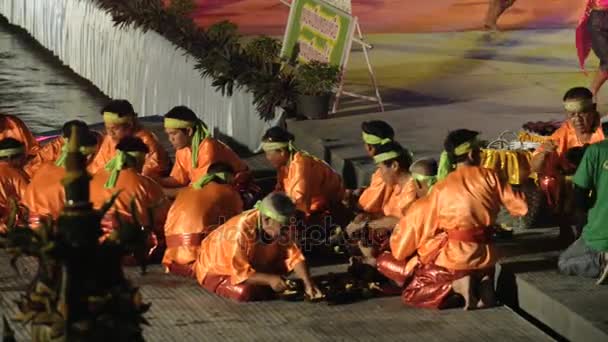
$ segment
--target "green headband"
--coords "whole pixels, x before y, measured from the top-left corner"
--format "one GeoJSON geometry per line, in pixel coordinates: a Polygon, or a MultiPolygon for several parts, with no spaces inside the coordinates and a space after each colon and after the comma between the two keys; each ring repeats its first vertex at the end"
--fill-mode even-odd
{"type": "Polygon", "coordinates": [[[437,182],[437,176],[421,175],[423,174],[416,173],[412,173],[412,176],[414,180],[421,182],[426,182],[430,188],[431,187],[437,182]]]}
{"type": "Polygon", "coordinates": [[[293,148],[293,143],[294,142],[291,141],[287,142],[263,142],[262,144],[262,148],[265,152],[272,151],[273,151],[286,148],[291,151],[295,148],[293,148]]]}
{"type": "Polygon", "coordinates": [[[208,130],[202,121],[198,120],[195,122],[171,118],[164,118],[164,127],[171,129],[179,129],[194,128],[194,133],[192,138],[191,147],[191,151],[192,167],[195,168],[198,166],[198,158],[199,150],[201,142],[205,139],[210,135],[208,130]]]}
{"type": "MultiPolygon", "coordinates": [[[[442,180],[447,177],[450,172],[454,170],[454,163],[450,159],[447,152],[443,151],[441,154],[438,166],[437,180],[442,180]]],[[[473,148],[479,145],[479,141],[475,138],[471,140],[463,143],[458,146],[454,149],[454,156],[463,156],[467,154],[473,150],[473,148]]]]}
{"type": "Polygon", "coordinates": [[[568,100],[564,101],[564,108],[567,112],[572,113],[579,113],[584,112],[594,105],[593,99],[570,99],[572,100],[568,100]]]}
{"type": "Polygon", "coordinates": [[[25,152],[25,148],[23,147],[19,147],[15,148],[9,148],[0,150],[0,157],[11,157],[17,155],[26,153],[25,152]]]}
{"type": "Polygon", "coordinates": [[[280,223],[281,224],[287,224],[289,221],[289,217],[282,215],[274,210],[270,208],[265,207],[262,202],[263,201],[259,201],[255,204],[254,208],[256,209],[263,215],[270,218],[275,221],[280,223]]]}
{"type": "Polygon", "coordinates": [[[367,134],[369,133],[362,132],[362,138],[365,143],[371,145],[384,145],[392,141],[392,139],[388,138],[381,138],[372,134],[367,134]]]}
{"type": "Polygon", "coordinates": [[[216,173],[209,173],[202,177],[197,181],[192,184],[193,189],[200,189],[211,182],[212,181],[216,179],[219,179],[224,181],[228,183],[230,183],[232,179],[232,173],[226,172],[220,172],[216,173]]]}
{"type": "MultiPolygon", "coordinates": [[[[68,139],[64,137],[64,143],[61,149],[61,153],[57,160],[55,161],[55,165],[58,166],[65,167],[68,151],[68,139]]],[[[80,153],[86,156],[93,154],[97,151],[97,145],[94,145],[90,146],[80,146],[79,149],[80,153]]]]}
{"type": "Polygon", "coordinates": [[[383,153],[374,156],[373,159],[375,164],[379,164],[386,161],[400,157],[402,153],[398,151],[391,151],[383,153]]]}
{"type": "Polygon", "coordinates": [[[105,169],[110,172],[110,177],[104,185],[105,188],[110,189],[115,187],[120,171],[128,164],[129,160],[133,160],[140,161],[145,158],[145,153],[137,151],[126,152],[119,150],[117,150],[116,156],[112,159],[105,165],[105,169]]]}
{"type": "Polygon", "coordinates": [[[110,124],[125,124],[130,123],[134,120],[132,116],[120,116],[116,113],[110,112],[104,112],[103,115],[104,122],[110,124]]]}

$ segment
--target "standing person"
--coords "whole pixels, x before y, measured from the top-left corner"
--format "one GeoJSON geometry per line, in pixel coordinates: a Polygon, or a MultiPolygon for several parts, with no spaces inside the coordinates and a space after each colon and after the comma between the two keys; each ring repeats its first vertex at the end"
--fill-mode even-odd
{"type": "Polygon", "coordinates": [[[599,68],[594,77],[591,83],[591,91],[595,102],[597,102],[597,97],[601,87],[605,83],[608,78],[608,0],[586,0],[586,6],[577,26],[576,31],[576,48],[580,66],[583,71],[585,71],[585,62],[591,49],[600,61],[599,68]]]}
{"type": "Polygon", "coordinates": [[[26,156],[31,156],[35,155],[40,147],[29,128],[23,123],[23,121],[16,116],[4,114],[0,114],[0,140],[7,138],[12,138],[23,143],[26,152],[26,156]]]}
{"type": "Polygon", "coordinates": [[[488,9],[486,13],[486,17],[484,27],[487,30],[498,30],[497,22],[501,15],[509,8],[515,3],[515,0],[489,0],[489,4],[488,9]]]}
{"type": "Polygon", "coordinates": [[[587,222],[584,227],[582,235],[559,256],[558,268],[561,273],[568,275],[574,275],[597,279],[597,285],[603,284],[608,278],[608,230],[605,223],[608,218],[608,141],[605,141],[588,146],[578,167],[573,179],[575,186],[575,205],[579,213],[588,211],[587,222]],[[591,203],[591,191],[594,195],[595,201],[591,203]]]}
{"type": "Polygon", "coordinates": [[[169,161],[167,153],[153,133],[143,128],[137,119],[137,115],[129,102],[125,100],[113,100],[101,110],[106,130],[106,134],[95,158],[88,168],[88,170],[92,175],[104,168],[107,163],[116,155],[116,146],[121,139],[128,137],[134,137],[140,139],[147,147],[149,152],[145,155],[145,161],[143,167],[143,175],[151,177],[155,179],[165,175],[168,171],[169,161]]]}
{"type": "Polygon", "coordinates": [[[19,205],[28,182],[26,175],[22,172],[22,168],[25,162],[26,154],[25,144],[13,138],[5,138],[0,141],[0,232],[6,231],[6,224],[11,213],[11,205],[16,205],[19,205]]]}

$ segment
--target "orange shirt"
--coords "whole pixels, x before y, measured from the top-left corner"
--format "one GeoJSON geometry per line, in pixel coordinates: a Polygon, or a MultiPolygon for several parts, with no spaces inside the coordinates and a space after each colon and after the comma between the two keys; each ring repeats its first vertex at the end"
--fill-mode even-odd
{"type": "Polygon", "coordinates": [[[492,244],[469,242],[448,239],[446,232],[453,230],[484,230],[493,225],[502,204],[513,216],[521,216],[527,214],[527,205],[522,193],[514,193],[509,183],[502,183],[497,173],[480,167],[464,166],[449,174],[447,178],[435,185],[429,195],[410,208],[397,226],[391,238],[391,249],[395,257],[402,260],[413,254],[417,249],[422,263],[432,263],[453,270],[481,269],[493,266],[498,258],[492,244]]]}
{"type": "Polygon", "coordinates": [[[22,171],[14,168],[7,163],[0,161],[0,231],[4,230],[7,219],[11,209],[11,201],[15,201],[18,206],[21,202],[23,195],[28,182],[26,177],[22,171]]]}
{"type": "Polygon", "coordinates": [[[48,217],[57,219],[64,207],[65,199],[65,190],[61,180],[65,177],[66,173],[64,168],[56,165],[52,162],[46,162],[41,165],[36,175],[32,178],[30,183],[26,188],[22,201],[25,206],[29,208],[30,212],[30,221],[35,228],[39,217],[48,217]]]}
{"type": "MultiPolygon", "coordinates": [[[[149,152],[146,156],[143,171],[142,170],[143,175],[151,177],[161,177],[168,169],[168,155],[165,149],[162,147],[157,138],[152,132],[142,128],[137,131],[134,136],[141,139],[145,145],[149,148],[149,152]]],[[[92,174],[96,173],[100,170],[104,169],[105,165],[116,155],[116,143],[107,134],[103,140],[95,158],[88,167],[88,171],[92,174]]]]}
{"type": "MultiPolygon", "coordinates": [[[[560,170],[566,170],[574,168],[566,159],[566,152],[570,149],[576,147],[580,147],[584,145],[579,139],[573,126],[569,119],[561,125],[562,126],[551,135],[550,139],[556,143],[557,147],[556,152],[548,156],[546,160],[543,172],[543,175],[553,176],[557,175],[560,170]]],[[[600,125],[592,135],[589,141],[590,144],[596,143],[604,140],[604,135],[600,125]]],[[[541,146],[532,154],[535,156],[543,151],[543,147],[541,146]]]]}
{"type": "Polygon", "coordinates": [[[381,175],[380,169],[377,169],[372,176],[370,186],[365,189],[359,198],[359,206],[364,212],[371,213],[382,213],[385,205],[389,200],[393,191],[392,187],[386,185],[381,175]]]}
{"type": "Polygon", "coordinates": [[[191,147],[185,147],[176,151],[175,162],[171,171],[170,177],[171,177],[184,187],[194,181],[198,180],[202,177],[207,174],[208,168],[213,164],[219,162],[225,163],[231,166],[235,174],[248,170],[247,164],[239,158],[237,154],[226,145],[220,141],[216,139],[209,137],[201,142],[198,155],[198,164],[196,168],[192,168],[192,152],[191,147]]]}
{"type": "Polygon", "coordinates": [[[277,274],[290,272],[299,263],[304,261],[304,256],[294,242],[276,241],[270,244],[265,244],[258,239],[258,226],[259,211],[251,210],[234,217],[208,235],[201,244],[200,252],[194,266],[195,273],[199,283],[203,282],[207,274],[230,276],[231,284],[235,285],[245,281],[256,272],[277,274]]]}
{"type": "Polygon", "coordinates": [[[170,244],[171,235],[196,234],[202,234],[201,238],[234,216],[243,211],[243,203],[239,194],[231,185],[212,182],[199,189],[189,187],[179,192],[169,211],[164,228],[165,235],[168,245],[163,258],[163,264],[167,266],[174,262],[180,264],[188,264],[195,261],[201,243],[194,245],[184,245],[173,248],[170,244]]]}
{"type": "MultiPolygon", "coordinates": [[[[45,162],[54,162],[60,157],[62,153],[62,149],[65,143],[65,139],[61,136],[59,136],[51,140],[40,148],[34,157],[34,158],[29,161],[25,167],[25,172],[32,178],[45,162]]],[[[104,136],[97,132],[93,131],[97,137],[98,143],[97,147],[99,148],[103,140],[104,136]]]]}
{"type": "Polygon", "coordinates": [[[416,187],[414,179],[410,177],[403,186],[399,184],[394,187],[390,197],[383,207],[383,214],[386,216],[390,216],[400,218],[404,215],[406,211],[411,204],[416,201],[417,197],[416,191],[416,187]]]}
{"type": "Polygon", "coordinates": [[[109,178],[110,173],[104,169],[95,174],[90,183],[90,197],[95,209],[99,209],[116,192],[121,190],[121,192],[109,213],[117,212],[123,220],[130,222],[134,222],[131,214],[131,199],[135,199],[136,212],[139,222],[143,225],[151,227],[155,233],[163,234],[163,229],[168,209],[168,201],[164,194],[161,186],[150,178],[137,173],[134,169],[127,168],[120,171],[115,187],[111,189],[107,189],[103,186],[109,178]],[[153,209],[154,217],[154,222],[150,222],[148,214],[148,209],[153,209]]]}
{"type": "Polygon", "coordinates": [[[278,171],[276,191],[282,191],[286,193],[296,205],[297,209],[302,211],[308,214],[329,209],[332,204],[340,202],[344,196],[344,187],[341,176],[327,164],[300,152],[296,152],[287,166],[283,167],[278,171]]]}
{"type": "Polygon", "coordinates": [[[7,138],[13,138],[23,143],[24,143],[26,150],[28,155],[35,155],[39,149],[39,145],[31,132],[21,119],[17,117],[12,115],[0,114],[0,140],[7,138]]]}

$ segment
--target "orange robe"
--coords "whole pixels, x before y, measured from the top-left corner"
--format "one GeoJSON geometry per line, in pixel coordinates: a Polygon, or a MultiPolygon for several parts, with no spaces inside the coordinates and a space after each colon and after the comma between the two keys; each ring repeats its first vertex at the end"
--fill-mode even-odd
{"type": "Polygon", "coordinates": [[[23,122],[22,120],[17,117],[12,115],[0,114],[0,119],[3,123],[0,123],[0,140],[7,138],[13,138],[23,143],[24,144],[28,155],[35,155],[39,149],[39,145],[38,143],[29,129],[23,122]]]}
{"type": "Polygon", "coordinates": [[[275,190],[285,192],[292,200],[295,204],[297,208],[307,214],[319,212],[330,209],[333,204],[341,203],[344,196],[344,186],[341,176],[327,164],[321,161],[300,152],[296,152],[287,166],[282,167],[278,172],[277,179],[277,184],[275,190]]]}
{"type": "MultiPolygon", "coordinates": [[[[39,149],[34,158],[29,161],[25,167],[25,172],[32,178],[36,173],[42,166],[45,162],[54,162],[60,157],[62,153],[62,149],[65,143],[65,139],[61,136],[60,136],[53,139],[49,142],[45,144],[39,149]]],[[[103,140],[104,136],[94,130],[93,132],[96,134],[98,142],[98,149],[103,140]]]]}
{"type": "Polygon", "coordinates": [[[33,158],[29,160],[24,169],[27,174],[31,177],[40,169],[45,162],[52,162],[59,158],[61,154],[63,146],[65,142],[64,138],[60,136],[53,139],[48,143],[40,148],[33,158]]]}
{"type": "MultiPolygon", "coordinates": [[[[167,151],[162,147],[157,138],[152,132],[142,128],[135,133],[135,137],[140,138],[149,149],[149,152],[146,156],[142,174],[153,178],[163,176],[168,169],[169,164],[167,151]]],[[[91,174],[95,174],[100,170],[104,169],[105,165],[116,155],[116,143],[106,134],[93,162],[88,166],[88,170],[91,174]]]]}
{"type": "Polygon", "coordinates": [[[202,242],[199,255],[194,265],[195,274],[198,281],[202,285],[207,276],[229,276],[231,285],[243,283],[256,272],[278,274],[283,274],[293,270],[298,263],[304,261],[304,257],[299,248],[291,241],[276,241],[270,244],[265,244],[259,240],[257,231],[259,214],[258,210],[251,210],[234,217],[208,235],[202,242]]]}
{"type": "Polygon", "coordinates": [[[185,147],[176,151],[175,162],[171,171],[170,176],[180,184],[185,186],[207,174],[208,168],[213,164],[219,162],[225,163],[231,166],[235,174],[248,170],[247,164],[239,158],[237,154],[226,145],[220,141],[214,138],[208,137],[201,142],[198,155],[198,164],[196,168],[192,168],[192,152],[191,147],[185,147]]]}
{"type": "Polygon", "coordinates": [[[214,229],[236,215],[243,211],[243,203],[239,194],[231,185],[212,182],[199,189],[187,188],[178,194],[169,211],[164,228],[164,232],[167,244],[167,248],[164,255],[163,264],[168,267],[173,263],[185,265],[195,262],[202,239],[214,229]]]}
{"type": "Polygon", "coordinates": [[[524,216],[527,212],[527,205],[523,194],[514,192],[508,183],[502,183],[496,171],[472,166],[463,166],[449,174],[445,180],[436,184],[425,200],[418,205],[412,207],[401,220],[391,238],[391,251],[396,259],[402,260],[411,255],[417,250],[422,264],[432,263],[450,270],[472,270],[493,267],[497,260],[497,254],[492,244],[488,243],[474,242],[475,238],[458,238],[463,234],[482,237],[494,223],[502,204],[513,216],[524,216]]]}
{"type": "Polygon", "coordinates": [[[30,223],[33,228],[37,228],[40,221],[43,217],[57,219],[64,207],[65,201],[65,192],[64,187],[61,181],[65,176],[66,172],[64,168],[56,165],[52,161],[41,164],[40,168],[27,187],[24,194],[22,201],[25,206],[29,208],[30,212],[30,223]]]}
{"type": "MultiPolygon", "coordinates": [[[[95,174],[90,183],[90,190],[91,201],[96,209],[101,208],[104,203],[117,191],[121,191],[108,215],[116,213],[125,221],[130,222],[134,222],[131,212],[131,200],[135,197],[135,205],[137,218],[142,225],[151,227],[152,231],[161,239],[163,235],[163,229],[169,205],[168,201],[164,194],[161,186],[149,177],[141,175],[131,168],[120,170],[115,188],[107,189],[103,186],[109,178],[110,173],[104,169],[95,174]],[[148,209],[153,209],[153,222],[149,221],[148,209]]],[[[110,230],[116,227],[116,222],[113,220],[106,220],[104,224],[106,231],[110,230]]]]}
{"type": "Polygon", "coordinates": [[[378,213],[382,213],[385,205],[388,202],[393,191],[392,187],[387,185],[382,178],[380,169],[377,169],[372,176],[370,184],[363,192],[359,198],[359,207],[365,212],[374,214],[378,213]]]}
{"type": "Polygon", "coordinates": [[[407,182],[403,185],[396,185],[393,190],[390,196],[383,206],[382,211],[385,216],[390,216],[398,218],[402,217],[411,204],[415,202],[417,198],[416,187],[414,179],[410,177],[407,182]]]}
{"type": "MultiPolygon", "coordinates": [[[[566,152],[571,148],[584,146],[583,144],[578,138],[572,124],[567,120],[560,128],[553,133],[549,139],[555,142],[557,146],[556,151],[547,157],[542,175],[551,176],[558,176],[560,170],[570,170],[574,167],[566,160],[566,152]]],[[[592,135],[589,142],[591,144],[599,142],[604,140],[604,135],[600,125],[592,135]]],[[[543,151],[543,147],[541,145],[533,154],[534,157],[543,151]]]]}
{"type": "Polygon", "coordinates": [[[0,233],[6,229],[6,224],[11,208],[11,201],[15,201],[18,206],[20,204],[26,187],[28,182],[26,177],[22,171],[14,168],[5,162],[0,162],[0,233]]]}

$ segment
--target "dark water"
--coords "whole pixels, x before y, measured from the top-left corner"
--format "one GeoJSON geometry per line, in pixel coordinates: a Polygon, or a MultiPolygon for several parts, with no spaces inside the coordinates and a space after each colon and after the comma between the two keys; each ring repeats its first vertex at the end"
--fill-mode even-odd
{"type": "Polygon", "coordinates": [[[88,82],[79,77],[23,31],[8,24],[4,19],[0,17],[0,113],[12,114],[17,115],[27,124],[34,133],[38,133],[60,128],[65,121],[76,119],[81,119],[88,123],[100,122],[99,110],[108,98],[88,82]]]}

